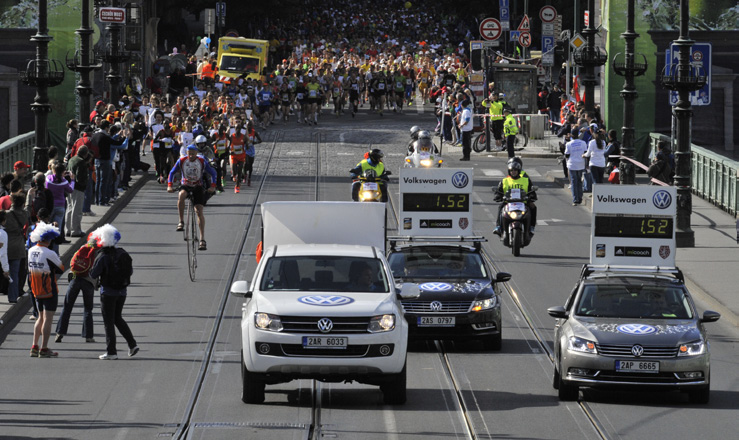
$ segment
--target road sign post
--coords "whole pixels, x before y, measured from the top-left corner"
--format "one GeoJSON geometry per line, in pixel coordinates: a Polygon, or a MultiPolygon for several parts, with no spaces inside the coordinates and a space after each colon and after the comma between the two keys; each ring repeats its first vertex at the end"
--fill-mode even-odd
{"type": "Polygon", "coordinates": [[[482,39],[490,41],[491,40],[496,40],[500,37],[502,33],[502,29],[501,24],[497,19],[493,18],[486,18],[480,23],[479,30],[482,39]]]}
{"type": "MultiPolygon", "coordinates": [[[[690,102],[692,106],[706,106],[711,104],[711,69],[712,47],[711,43],[694,43],[690,50],[690,64],[692,68],[697,70],[696,75],[706,76],[706,83],[702,88],[689,93],[690,102]]],[[[674,42],[666,52],[666,63],[668,71],[672,72],[676,71],[678,62],[678,49],[674,42]]],[[[669,91],[669,102],[671,106],[675,106],[678,101],[678,91],[669,91]]]]}

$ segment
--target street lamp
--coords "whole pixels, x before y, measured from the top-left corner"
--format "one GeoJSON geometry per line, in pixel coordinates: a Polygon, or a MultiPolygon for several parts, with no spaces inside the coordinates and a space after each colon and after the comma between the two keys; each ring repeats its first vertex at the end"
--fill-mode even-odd
{"type": "Polygon", "coordinates": [[[36,144],[34,151],[33,168],[34,172],[46,171],[48,167],[48,114],[53,110],[49,103],[48,88],[59,85],[64,80],[64,72],[62,64],[58,60],[48,59],[48,44],[53,38],[48,34],[47,15],[47,0],[38,0],[38,24],[37,33],[31,37],[30,41],[36,43],[36,58],[27,63],[26,70],[20,72],[21,80],[27,85],[36,87],[36,95],[31,108],[35,116],[35,126],[36,144]]]}
{"type": "Polygon", "coordinates": [[[596,83],[595,72],[595,68],[605,64],[608,57],[606,52],[603,48],[595,46],[595,36],[598,32],[593,25],[595,17],[594,11],[595,9],[594,0],[589,0],[588,4],[589,18],[587,26],[582,31],[586,38],[586,44],[577,49],[573,54],[573,58],[576,64],[585,68],[582,83],[585,87],[585,107],[586,111],[593,112],[595,108],[594,101],[594,91],[596,83]]]}
{"type": "MultiPolygon", "coordinates": [[[[120,38],[121,30],[121,24],[109,22],[106,27],[109,39],[103,56],[102,57],[103,61],[109,64],[109,68],[106,77],[110,86],[110,90],[109,99],[111,103],[117,104],[119,100],[119,91],[121,79],[120,70],[120,63],[127,61],[131,57],[128,53],[121,50],[120,38]]],[[[119,7],[119,0],[111,0],[111,7],[119,7]]]]}
{"type": "Polygon", "coordinates": [[[80,117],[79,119],[81,128],[89,124],[88,116],[91,112],[91,106],[90,97],[92,93],[92,85],[90,79],[90,72],[101,68],[102,64],[98,59],[92,56],[91,45],[91,39],[94,32],[90,25],[90,0],[82,0],[82,8],[81,27],[74,32],[80,37],[80,51],[75,53],[75,57],[66,59],[66,65],[68,69],[80,73],[80,78],[76,90],[80,98],[80,117]]]}
{"type": "Polygon", "coordinates": [[[635,101],[638,96],[635,85],[634,77],[644,75],[648,67],[646,59],[641,53],[641,62],[636,62],[635,39],[639,37],[634,28],[634,16],[635,0],[629,0],[627,8],[627,23],[626,30],[620,35],[625,41],[625,50],[623,56],[620,52],[613,58],[613,68],[616,74],[625,78],[623,89],[620,94],[624,101],[622,135],[623,142],[621,152],[622,158],[619,164],[620,184],[635,184],[635,170],[634,165],[629,159],[634,160],[635,144],[635,122],[634,118],[635,108],[635,101]]]}
{"type": "Polygon", "coordinates": [[[689,39],[689,6],[687,0],[680,0],[680,29],[679,38],[672,43],[679,49],[677,70],[673,67],[666,67],[660,79],[664,87],[678,92],[678,102],[673,108],[673,118],[677,119],[676,130],[676,143],[675,160],[676,166],[674,182],[677,189],[677,205],[676,246],[681,247],[695,247],[694,231],[690,227],[690,218],[692,209],[691,180],[691,125],[692,113],[689,93],[699,89],[706,84],[707,79],[704,72],[694,68],[690,65],[691,48],[695,41],[689,39]]]}

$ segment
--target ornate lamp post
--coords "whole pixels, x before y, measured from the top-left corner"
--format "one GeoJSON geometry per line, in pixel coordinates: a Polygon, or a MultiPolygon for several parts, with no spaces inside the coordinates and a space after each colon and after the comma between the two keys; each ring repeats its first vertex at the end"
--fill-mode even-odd
{"type": "Polygon", "coordinates": [[[595,36],[598,32],[594,27],[594,0],[589,0],[588,5],[590,16],[588,24],[582,31],[586,38],[587,43],[576,50],[573,54],[574,63],[584,68],[582,83],[585,87],[585,107],[586,111],[594,111],[594,90],[597,82],[595,76],[595,68],[604,65],[607,60],[607,54],[604,49],[595,45],[595,36]]]}
{"type": "Polygon", "coordinates": [[[35,124],[36,144],[34,150],[33,171],[45,171],[48,167],[48,115],[52,110],[48,96],[48,88],[59,85],[64,80],[64,71],[62,65],[59,61],[48,58],[48,45],[52,38],[48,33],[47,18],[47,0],[38,0],[38,26],[37,33],[29,39],[36,44],[36,58],[29,61],[25,71],[20,72],[21,79],[25,84],[36,87],[36,95],[31,108],[35,116],[35,124]]]}
{"type": "MultiPolygon", "coordinates": [[[[635,85],[634,78],[645,74],[648,66],[645,57],[641,54],[641,62],[636,62],[635,41],[639,36],[634,29],[634,10],[635,0],[629,0],[627,10],[627,30],[620,35],[625,41],[625,53],[614,56],[613,63],[613,68],[616,74],[625,78],[624,86],[620,94],[624,101],[622,136],[623,141],[621,153],[624,157],[634,159],[635,130],[634,123],[635,100],[638,96],[635,85]]],[[[635,184],[635,169],[633,163],[626,159],[621,159],[619,166],[620,184],[635,184]]]]}
{"type": "Polygon", "coordinates": [[[88,116],[91,112],[91,106],[90,97],[92,93],[92,88],[90,78],[90,72],[101,68],[102,65],[97,58],[91,60],[91,37],[94,32],[90,25],[90,0],[82,0],[82,10],[81,27],[74,32],[80,37],[80,51],[71,59],[67,58],[66,63],[67,68],[73,71],[80,73],[80,78],[76,90],[80,98],[80,126],[84,126],[89,125],[88,116]]]}
{"type": "Polygon", "coordinates": [[[676,243],[678,247],[695,247],[694,231],[690,227],[690,218],[692,209],[691,180],[691,125],[692,113],[689,93],[705,86],[707,80],[706,75],[690,65],[691,47],[695,42],[689,39],[689,6],[687,0],[680,0],[680,29],[679,38],[672,43],[679,49],[678,66],[666,67],[661,79],[662,85],[667,89],[678,91],[678,102],[673,108],[673,118],[677,119],[676,130],[676,145],[675,158],[676,166],[674,183],[677,189],[677,212],[676,243]]]}
{"type": "MultiPolygon", "coordinates": [[[[104,62],[109,64],[109,69],[106,76],[110,86],[109,101],[117,105],[119,98],[119,91],[121,79],[120,68],[120,63],[127,61],[130,56],[127,52],[122,52],[120,43],[121,37],[121,25],[118,23],[108,23],[106,29],[108,32],[108,42],[106,46],[105,52],[102,58],[104,62]]],[[[119,0],[111,0],[111,7],[120,7],[119,0]]]]}

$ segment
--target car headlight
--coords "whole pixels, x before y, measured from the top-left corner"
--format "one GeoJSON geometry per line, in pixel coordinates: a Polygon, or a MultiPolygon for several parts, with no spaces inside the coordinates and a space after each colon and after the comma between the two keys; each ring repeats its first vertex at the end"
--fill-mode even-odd
{"type": "Polygon", "coordinates": [[[700,355],[705,353],[705,344],[702,340],[680,345],[678,351],[678,356],[693,356],[700,355]]]}
{"type": "Polygon", "coordinates": [[[255,327],[259,329],[278,332],[284,330],[279,316],[265,313],[255,313],[255,327]]]}
{"type": "Polygon", "coordinates": [[[429,167],[432,165],[432,161],[429,159],[422,159],[424,160],[420,160],[420,165],[424,167],[429,167]]]}
{"type": "Polygon", "coordinates": [[[393,330],[395,326],[395,315],[391,314],[382,315],[373,317],[370,321],[368,327],[368,331],[371,333],[385,332],[393,330]]]}
{"type": "Polygon", "coordinates": [[[496,306],[497,302],[497,297],[494,297],[486,299],[478,300],[473,303],[471,311],[476,312],[490,309],[496,306]]]}
{"type": "Polygon", "coordinates": [[[586,353],[597,354],[597,349],[595,343],[591,341],[577,337],[573,336],[569,338],[568,350],[573,351],[586,353]]]}

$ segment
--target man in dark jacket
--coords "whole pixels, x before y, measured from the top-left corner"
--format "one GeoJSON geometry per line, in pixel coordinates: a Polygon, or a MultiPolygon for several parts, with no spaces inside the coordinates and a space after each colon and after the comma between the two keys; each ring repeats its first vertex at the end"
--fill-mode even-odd
{"type": "Polygon", "coordinates": [[[67,207],[65,223],[67,228],[66,232],[67,236],[76,237],[82,236],[81,219],[84,199],[86,189],[89,183],[89,171],[88,167],[90,158],[89,149],[83,145],[77,151],[76,155],[72,157],[69,161],[67,169],[71,172],[73,178],[74,186],[73,192],[67,195],[67,207]]]}
{"type": "Polygon", "coordinates": [[[128,127],[124,131],[123,136],[116,140],[109,135],[110,125],[109,121],[103,121],[100,126],[100,129],[92,136],[91,143],[98,151],[99,156],[95,159],[96,179],[96,192],[95,196],[97,205],[107,206],[112,195],[112,186],[111,182],[113,170],[113,158],[111,146],[118,146],[123,144],[128,136],[128,127]]]}

